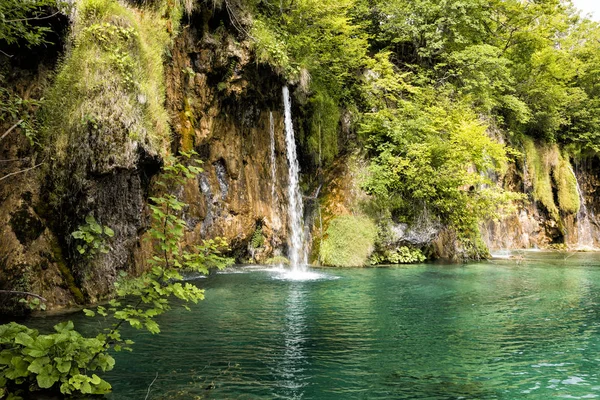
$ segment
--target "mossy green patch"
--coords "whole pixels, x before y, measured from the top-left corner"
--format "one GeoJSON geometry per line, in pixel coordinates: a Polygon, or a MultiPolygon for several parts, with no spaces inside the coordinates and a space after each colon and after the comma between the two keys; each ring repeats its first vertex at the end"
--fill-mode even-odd
{"type": "Polygon", "coordinates": [[[72,33],[72,43],[59,69],[54,86],[48,96],[48,111],[46,121],[46,142],[52,145],[54,157],[60,160],[65,158],[71,144],[81,140],[87,135],[105,143],[94,150],[103,149],[106,154],[94,154],[93,158],[116,157],[111,152],[125,140],[134,140],[158,152],[166,148],[170,138],[168,116],[164,106],[165,96],[165,84],[163,56],[170,42],[173,23],[171,19],[172,13],[165,17],[160,8],[134,9],[114,0],[79,0],[72,33]]]}
{"type": "Polygon", "coordinates": [[[523,143],[525,150],[527,169],[528,174],[532,182],[534,199],[542,203],[548,211],[553,219],[559,220],[559,212],[570,214],[578,213],[580,206],[580,202],[577,181],[567,157],[560,153],[557,145],[537,145],[530,139],[524,139],[523,143]]]}
{"type": "Polygon", "coordinates": [[[290,264],[289,259],[283,256],[275,256],[271,258],[270,258],[265,261],[265,264],[270,265],[288,265],[290,264]]]}
{"type": "Polygon", "coordinates": [[[377,229],[375,223],[367,217],[346,215],[333,218],[329,223],[322,243],[320,249],[321,255],[321,259],[324,265],[335,266],[364,266],[374,249],[374,245],[377,235],[377,229]]]}
{"type": "Polygon", "coordinates": [[[54,240],[51,244],[52,254],[54,261],[58,267],[66,285],[78,304],[83,304],[85,299],[80,289],[77,285],[71,271],[68,267],[64,258],[61,247],[57,240],[54,240]]]}
{"type": "Polygon", "coordinates": [[[560,209],[566,213],[575,214],[580,210],[580,199],[577,181],[572,168],[568,160],[561,155],[561,156],[557,165],[553,170],[553,176],[557,189],[558,200],[560,209]]]}
{"type": "Polygon", "coordinates": [[[559,210],[554,200],[551,175],[552,164],[549,156],[550,150],[545,147],[537,147],[533,140],[528,138],[523,138],[523,144],[525,153],[527,168],[527,172],[531,180],[533,188],[533,198],[544,206],[553,219],[559,220],[559,210]]]}

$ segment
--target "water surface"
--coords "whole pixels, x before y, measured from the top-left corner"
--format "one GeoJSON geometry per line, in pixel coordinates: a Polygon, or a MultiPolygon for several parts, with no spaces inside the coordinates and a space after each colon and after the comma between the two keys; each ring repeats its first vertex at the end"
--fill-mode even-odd
{"type": "Polygon", "coordinates": [[[198,281],[206,290],[206,299],[189,312],[178,308],[159,319],[162,331],[158,336],[134,331],[134,353],[117,353],[117,367],[105,377],[115,388],[109,399],[144,399],[153,380],[148,399],[502,399],[596,398],[600,395],[600,256],[593,254],[523,253],[521,258],[463,265],[425,265],[369,269],[322,269],[310,280],[289,280],[280,274],[263,268],[238,268],[198,281]]]}

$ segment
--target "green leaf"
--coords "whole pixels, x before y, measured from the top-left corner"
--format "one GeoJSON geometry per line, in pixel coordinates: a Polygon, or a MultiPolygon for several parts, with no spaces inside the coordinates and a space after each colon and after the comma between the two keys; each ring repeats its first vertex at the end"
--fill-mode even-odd
{"type": "Polygon", "coordinates": [[[95,315],[96,314],[92,311],[88,309],[83,309],[84,314],[88,317],[94,317],[95,315]]]}
{"type": "Polygon", "coordinates": [[[40,357],[42,358],[37,358],[28,366],[27,370],[36,374],[40,374],[44,371],[44,367],[50,362],[50,358],[48,357],[40,357]]]}
{"type": "Polygon", "coordinates": [[[74,325],[72,321],[65,321],[54,326],[55,331],[60,333],[72,331],[74,330],[74,325]]]}
{"type": "Polygon", "coordinates": [[[95,385],[99,385],[102,381],[102,379],[98,376],[95,374],[93,374],[91,379],[90,382],[91,384],[95,385]]]}
{"type": "Polygon", "coordinates": [[[52,387],[57,381],[58,383],[59,378],[58,374],[39,374],[36,378],[39,387],[43,389],[48,389],[52,387]]]}
{"type": "Polygon", "coordinates": [[[65,374],[69,372],[71,368],[71,361],[62,361],[64,362],[57,363],[56,369],[57,367],[58,371],[65,374]]]}
{"type": "Polygon", "coordinates": [[[110,228],[108,226],[104,226],[104,232],[107,236],[112,238],[114,235],[114,231],[110,228]]]}
{"type": "Polygon", "coordinates": [[[34,345],[35,341],[32,337],[25,333],[21,332],[22,333],[18,333],[15,337],[15,343],[30,347],[34,345]]]}

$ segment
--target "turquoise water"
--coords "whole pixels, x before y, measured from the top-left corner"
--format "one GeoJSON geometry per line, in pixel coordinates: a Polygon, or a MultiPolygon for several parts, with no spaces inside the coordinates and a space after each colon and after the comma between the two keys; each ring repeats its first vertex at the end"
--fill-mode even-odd
{"type": "Polygon", "coordinates": [[[236,268],[197,282],[206,290],[206,299],[189,312],[179,308],[159,319],[162,331],[160,336],[134,332],[134,353],[117,353],[117,367],[105,377],[115,387],[110,399],[144,399],[153,380],[148,399],[502,399],[596,398],[600,395],[600,256],[592,254],[527,253],[524,260],[504,260],[464,265],[426,265],[369,269],[322,269],[317,280],[289,281],[276,272],[258,268],[236,268]]]}

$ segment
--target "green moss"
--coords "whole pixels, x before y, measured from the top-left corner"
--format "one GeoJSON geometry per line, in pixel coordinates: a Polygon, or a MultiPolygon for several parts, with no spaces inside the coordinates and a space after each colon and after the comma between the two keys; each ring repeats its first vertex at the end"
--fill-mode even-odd
{"type": "Polygon", "coordinates": [[[553,176],[557,189],[558,201],[561,211],[570,214],[576,214],[580,208],[580,199],[578,190],[577,181],[570,164],[568,160],[561,156],[557,165],[553,170],[553,176]]]}
{"type": "Polygon", "coordinates": [[[527,138],[523,140],[526,155],[527,171],[533,185],[533,195],[535,200],[540,202],[546,208],[553,219],[560,222],[559,212],[573,214],[578,212],[580,207],[580,202],[576,179],[573,173],[572,168],[568,160],[560,152],[557,145],[536,146],[533,140],[527,138]],[[557,195],[555,197],[553,187],[557,195]]]}
{"type": "Polygon", "coordinates": [[[76,286],[75,280],[70,270],[67,266],[66,262],[63,256],[62,249],[57,241],[53,241],[51,244],[52,248],[53,261],[56,263],[65,282],[69,290],[72,294],[78,304],[84,304],[84,297],[81,291],[77,285],[76,286]]]}
{"type": "Polygon", "coordinates": [[[265,264],[270,265],[288,265],[290,264],[289,259],[283,256],[276,256],[271,258],[270,258],[265,261],[265,264]]]}
{"type": "Polygon", "coordinates": [[[192,107],[190,105],[190,101],[186,97],[184,110],[180,114],[180,120],[184,122],[181,131],[181,146],[183,151],[188,152],[193,150],[195,142],[195,120],[192,107]]]}
{"type": "Polygon", "coordinates": [[[21,244],[27,246],[37,239],[44,231],[45,227],[39,218],[30,212],[29,208],[24,202],[20,209],[11,214],[11,217],[9,223],[15,235],[21,244]]]}
{"type": "Polygon", "coordinates": [[[372,220],[366,217],[348,215],[333,218],[329,223],[320,249],[321,253],[321,259],[324,265],[335,266],[364,266],[373,251],[375,242],[377,235],[377,230],[376,226],[372,220]]]}
{"type": "Polygon", "coordinates": [[[54,86],[48,96],[48,110],[46,122],[46,141],[53,146],[53,156],[64,160],[70,144],[80,140],[85,135],[103,138],[106,154],[93,154],[97,158],[111,156],[112,143],[118,143],[128,138],[145,144],[157,151],[166,148],[169,141],[168,115],[164,106],[165,90],[163,56],[171,40],[172,21],[161,14],[159,9],[135,10],[115,0],[79,0],[78,9],[73,26],[73,42],[59,70],[54,86]]]}
{"type": "Polygon", "coordinates": [[[524,138],[523,141],[525,152],[528,174],[532,182],[533,188],[533,195],[534,199],[543,205],[553,219],[559,220],[559,210],[554,200],[552,188],[551,169],[550,150],[543,147],[537,148],[532,139],[524,138]]]}
{"type": "Polygon", "coordinates": [[[308,132],[307,143],[309,152],[315,159],[314,163],[319,166],[328,164],[334,160],[338,153],[338,127],[340,119],[340,112],[337,104],[335,100],[328,96],[327,92],[319,88],[315,88],[317,89],[309,101],[310,113],[310,128],[308,132]]]}

